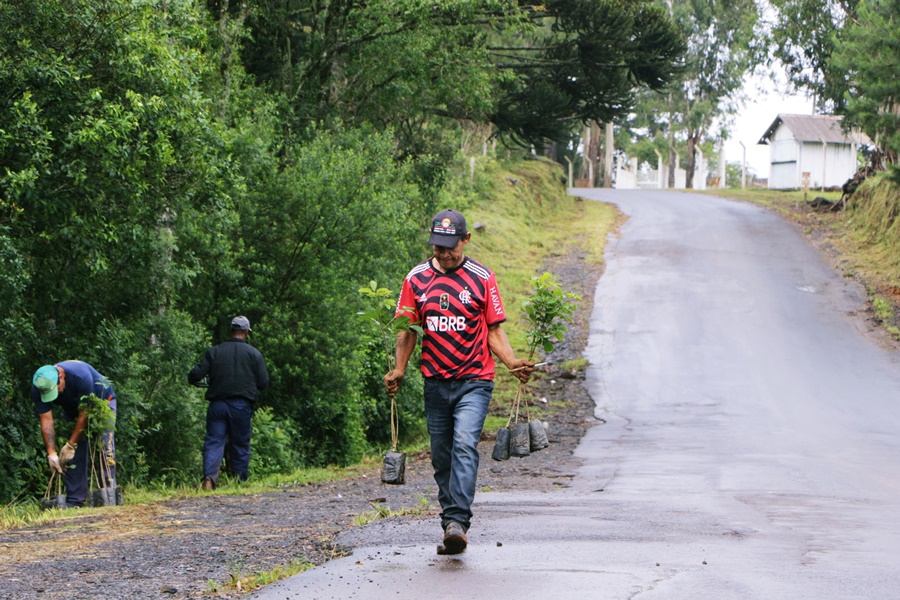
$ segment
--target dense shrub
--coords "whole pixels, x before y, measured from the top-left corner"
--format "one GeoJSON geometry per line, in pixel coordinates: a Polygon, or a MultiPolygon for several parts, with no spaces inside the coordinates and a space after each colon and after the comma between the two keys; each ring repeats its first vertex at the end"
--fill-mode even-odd
{"type": "Polygon", "coordinates": [[[253,413],[252,426],[250,472],[254,477],[278,473],[290,473],[298,467],[298,457],[292,441],[296,435],[294,428],[289,421],[278,419],[273,413],[271,407],[262,407],[253,413]]]}

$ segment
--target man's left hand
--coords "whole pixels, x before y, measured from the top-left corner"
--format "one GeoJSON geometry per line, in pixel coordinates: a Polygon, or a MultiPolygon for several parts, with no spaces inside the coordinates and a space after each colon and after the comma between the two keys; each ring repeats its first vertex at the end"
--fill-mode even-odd
{"type": "Polygon", "coordinates": [[[385,374],[384,381],[388,395],[392,397],[395,395],[403,381],[404,377],[404,372],[396,368],[385,374]]]}
{"type": "Polygon", "coordinates": [[[527,383],[535,369],[535,363],[531,361],[523,359],[516,359],[509,365],[509,369],[512,374],[523,383],[527,383]]]}
{"type": "Polygon", "coordinates": [[[59,454],[59,462],[62,467],[65,467],[74,457],[76,449],[76,446],[70,443],[71,442],[67,442],[60,451],[59,454]]]}

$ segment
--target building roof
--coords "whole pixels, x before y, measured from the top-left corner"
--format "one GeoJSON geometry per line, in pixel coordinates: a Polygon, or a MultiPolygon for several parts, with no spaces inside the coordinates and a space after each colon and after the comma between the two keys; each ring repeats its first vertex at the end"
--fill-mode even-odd
{"type": "Polygon", "coordinates": [[[862,143],[869,143],[868,137],[857,130],[845,133],[841,128],[841,117],[826,115],[812,115],[778,114],[778,115],[759,140],[758,144],[768,144],[777,129],[783,125],[788,129],[796,141],[805,142],[821,142],[841,144],[862,143]]]}

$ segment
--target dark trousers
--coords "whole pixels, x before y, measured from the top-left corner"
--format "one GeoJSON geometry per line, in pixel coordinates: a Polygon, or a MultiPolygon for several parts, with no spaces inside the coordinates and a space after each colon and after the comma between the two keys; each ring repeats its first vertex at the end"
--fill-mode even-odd
{"type": "Polygon", "coordinates": [[[231,400],[220,400],[210,402],[207,413],[206,428],[203,450],[203,463],[204,477],[210,478],[213,482],[217,482],[225,449],[226,442],[228,442],[230,466],[232,472],[242,481],[248,478],[250,457],[251,423],[253,412],[253,404],[240,398],[231,400]]]}

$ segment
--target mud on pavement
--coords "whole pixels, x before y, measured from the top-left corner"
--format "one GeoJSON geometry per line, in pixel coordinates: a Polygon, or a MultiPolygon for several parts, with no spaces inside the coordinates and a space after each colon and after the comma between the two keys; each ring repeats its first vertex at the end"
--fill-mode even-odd
{"type": "MultiPolygon", "coordinates": [[[[428,453],[408,458],[405,486],[383,485],[377,467],[345,481],[293,487],[250,496],[212,496],[98,510],[80,515],[75,510],[52,524],[0,532],[0,599],[104,597],[109,599],[150,598],[241,597],[233,582],[297,561],[318,565],[353,550],[333,545],[336,535],[354,526],[354,517],[374,511],[373,504],[395,512],[405,509],[418,513],[391,518],[435,520],[435,540],[440,534],[435,486],[431,473],[428,453]]],[[[552,491],[567,486],[580,462],[571,455],[585,430],[594,423],[594,404],[584,388],[583,370],[566,371],[558,365],[564,361],[579,358],[587,340],[587,322],[601,266],[587,264],[583,253],[574,248],[544,267],[558,278],[564,289],[582,295],[575,323],[549,359],[551,363],[529,386],[538,405],[550,407],[545,419],[550,446],[530,456],[497,462],[490,459],[495,432],[485,431],[479,448],[482,456],[477,488],[500,492],[510,490],[552,491]]],[[[494,414],[506,415],[511,399],[496,395],[491,409],[494,414]]]]}

